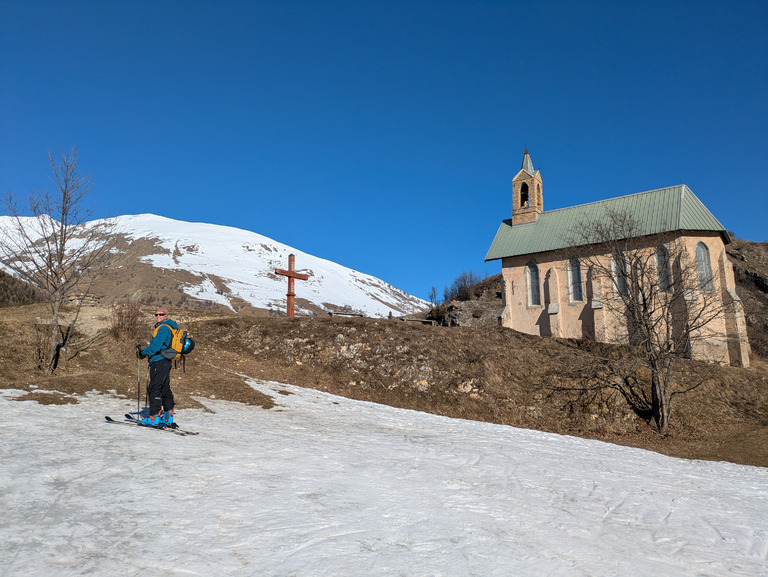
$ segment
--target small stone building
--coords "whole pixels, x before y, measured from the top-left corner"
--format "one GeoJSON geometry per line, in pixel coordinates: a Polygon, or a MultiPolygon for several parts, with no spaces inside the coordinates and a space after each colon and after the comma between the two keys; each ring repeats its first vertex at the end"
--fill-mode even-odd
{"type": "MultiPolygon", "coordinates": [[[[725,245],[731,242],[728,232],[685,184],[552,211],[543,211],[543,183],[540,171],[535,170],[526,148],[521,169],[512,180],[512,217],[502,222],[486,256],[485,261],[501,260],[503,284],[503,307],[499,315],[500,325],[529,334],[610,342],[629,342],[628,319],[604,306],[617,284],[610,279],[601,278],[592,267],[584,266],[587,260],[613,259],[602,244],[577,245],[578,229],[581,223],[620,211],[630,215],[640,228],[637,240],[643,250],[659,257],[659,263],[664,263],[666,251],[671,242],[693,258],[701,285],[696,290],[706,291],[709,299],[720,300],[717,315],[708,325],[705,338],[690,339],[688,354],[693,358],[740,366],[749,366],[749,348],[743,309],[736,293],[733,270],[725,252],[725,245]]],[[[683,316],[668,321],[684,325],[695,311],[696,303],[692,301],[683,316]]],[[[673,272],[659,269],[657,282],[672,283],[673,272]]]]}

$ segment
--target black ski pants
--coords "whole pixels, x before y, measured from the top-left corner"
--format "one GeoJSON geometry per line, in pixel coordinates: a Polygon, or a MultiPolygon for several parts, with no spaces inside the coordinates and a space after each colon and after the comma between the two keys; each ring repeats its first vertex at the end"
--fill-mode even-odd
{"type": "Polygon", "coordinates": [[[172,366],[172,361],[165,359],[161,359],[149,365],[149,373],[150,379],[147,389],[147,393],[149,400],[149,415],[156,415],[160,410],[169,411],[174,408],[174,398],[170,386],[170,373],[172,366]]]}

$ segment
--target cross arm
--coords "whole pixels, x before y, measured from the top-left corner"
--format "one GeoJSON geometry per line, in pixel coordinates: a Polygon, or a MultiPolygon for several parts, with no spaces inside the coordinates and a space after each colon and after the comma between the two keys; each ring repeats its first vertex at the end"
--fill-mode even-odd
{"type": "Polygon", "coordinates": [[[281,275],[302,280],[306,280],[310,277],[308,274],[304,274],[293,271],[282,269],[275,269],[275,273],[281,275]]]}

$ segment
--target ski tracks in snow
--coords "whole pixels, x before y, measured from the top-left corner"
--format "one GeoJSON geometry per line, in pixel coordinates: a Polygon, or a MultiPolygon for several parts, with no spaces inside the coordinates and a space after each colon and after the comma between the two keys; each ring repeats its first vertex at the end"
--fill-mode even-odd
{"type": "Polygon", "coordinates": [[[188,438],[103,424],[103,414],[123,414],[132,402],[89,394],[77,405],[45,406],[8,400],[22,391],[0,393],[0,506],[6,514],[0,526],[0,575],[74,574],[265,575],[329,576],[357,575],[528,576],[620,575],[624,577],[663,575],[667,577],[729,575],[751,577],[763,576],[768,545],[768,469],[673,459],[649,452],[580,439],[435,416],[344,399],[279,383],[253,381],[252,386],[273,397],[278,406],[269,410],[200,398],[209,410],[179,411],[179,419],[202,434],[188,438]]]}

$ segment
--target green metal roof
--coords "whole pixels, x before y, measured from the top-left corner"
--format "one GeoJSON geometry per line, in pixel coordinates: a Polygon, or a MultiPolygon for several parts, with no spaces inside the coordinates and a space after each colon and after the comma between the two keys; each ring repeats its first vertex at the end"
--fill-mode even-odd
{"type": "Polygon", "coordinates": [[[627,212],[633,215],[640,227],[639,236],[680,231],[712,231],[721,233],[725,243],[730,243],[730,238],[722,225],[686,185],[679,185],[556,210],[542,212],[535,222],[513,225],[509,219],[502,222],[484,260],[490,261],[508,257],[546,252],[569,247],[578,224],[603,219],[610,212],[627,212]]]}

